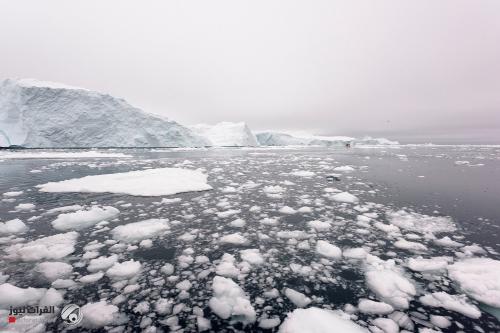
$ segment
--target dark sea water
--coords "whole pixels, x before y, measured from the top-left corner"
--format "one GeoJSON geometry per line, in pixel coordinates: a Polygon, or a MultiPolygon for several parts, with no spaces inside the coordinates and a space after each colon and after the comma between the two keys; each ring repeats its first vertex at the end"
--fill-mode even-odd
{"type": "MultiPolygon", "coordinates": [[[[463,293],[447,276],[446,271],[427,275],[406,268],[408,258],[448,256],[460,260],[460,248],[447,248],[436,245],[422,234],[416,241],[428,247],[422,254],[394,247],[395,238],[370,225],[363,234],[356,222],[361,206],[378,215],[371,221],[388,222],[388,212],[402,210],[432,216],[449,216],[455,224],[456,231],[439,233],[439,237],[448,236],[465,245],[477,244],[485,251],[477,256],[500,260],[500,147],[456,146],[403,146],[342,149],[309,148],[305,149],[215,149],[193,150],[153,149],[118,149],[101,151],[128,154],[132,158],[28,159],[0,159],[0,192],[23,191],[22,195],[0,202],[0,222],[20,218],[30,229],[21,236],[29,240],[58,233],[51,224],[58,214],[45,214],[50,209],[77,204],[83,206],[114,206],[121,213],[105,227],[80,230],[75,252],[62,260],[74,266],[73,281],[87,274],[88,260],[82,259],[83,247],[94,239],[106,245],[99,250],[100,255],[109,255],[111,229],[118,225],[154,218],[167,218],[171,226],[169,233],[153,239],[152,248],[129,249],[118,253],[121,261],[134,259],[142,263],[141,273],[129,284],[139,284],[139,289],[125,296],[125,301],[117,304],[122,317],[107,329],[134,331],[155,327],[159,330],[192,332],[197,330],[193,308],[200,307],[215,332],[262,331],[258,326],[259,317],[278,317],[282,320],[296,307],[283,293],[284,288],[291,288],[312,298],[310,306],[331,309],[345,309],[346,303],[356,306],[360,298],[379,299],[367,286],[365,279],[366,266],[363,260],[327,260],[316,253],[313,245],[308,249],[301,249],[296,244],[306,239],[312,244],[317,240],[325,240],[343,249],[365,247],[382,260],[393,259],[416,287],[417,293],[405,311],[414,322],[414,330],[433,326],[428,318],[430,314],[447,316],[453,324],[442,332],[500,332],[500,321],[484,310],[479,319],[472,319],[454,311],[422,305],[417,298],[430,292],[443,291],[453,294],[463,293]],[[161,167],[202,168],[214,190],[176,194],[169,197],[182,199],[178,203],[160,204],[162,197],[144,197],[106,193],[40,193],[35,185],[80,177],[161,167]],[[257,314],[257,322],[245,326],[218,318],[207,305],[212,295],[211,283],[223,253],[233,254],[240,263],[239,250],[258,249],[264,258],[264,264],[253,267],[234,280],[247,294],[257,314]],[[154,302],[160,297],[169,299],[180,312],[175,314],[159,315],[154,311],[154,302]],[[359,205],[332,201],[327,188],[348,192],[359,198],[359,205]],[[244,245],[221,244],[220,237],[237,232],[248,240],[244,245]],[[209,257],[209,262],[180,265],[178,258],[184,254],[209,257]],[[331,221],[330,230],[314,233],[306,224],[311,220],[331,221]],[[279,231],[302,230],[307,236],[298,240],[280,238],[279,231]],[[188,279],[192,284],[188,297],[180,296],[175,283],[188,279]],[[176,278],[168,279],[159,270],[166,263],[174,264],[176,278]],[[264,190],[264,186],[281,186],[285,191],[278,197],[269,197],[264,190]],[[313,268],[305,275],[290,270],[290,263],[313,268]],[[285,215],[279,211],[284,206],[311,209],[285,215]],[[273,288],[281,292],[275,300],[264,297],[262,293],[273,288]],[[144,301],[150,304],[150,310],[139,314],[135,309],[137,304],[144,301]],[[35,204],[34,210],[19,211],[14,208],[21,203],[35,204]],[[259,223],[264,217],[280,219],[276,226],[259,223]],[[239,217],[247,222],[239,229],[228,224],[239,217]],[[229,210],[240,211],[228,217],[219,217],[216,213],[229,210]],[[313,171],[310,177],[295,176],[292,171],[313,171]],[[355,170],[350,172],[334,171],[337,166],[350,166],[355,170]],[[187,233],[195,236],[193,240],[178,239],[187,233]],[[338,175],[339,181],[328,178],[332,173],[338,175]]],[[[0,247],[0,272],[11,277],[6,281],[19,287],[47,288],[51,285],[32,269],[36,263],[5,260],[1,251],[11,243],[5,241],[0,247]]],[[[122,293],[106,276],[95,283],[65,290],[64,304],[74,303],[81,306],[104,299],[110,302],[122,293]]],[[[373,319],[382,316],[357,313],[351,319],[367,328],[373,319]]],[[[46,330],[56,331],[64,327],[58,319],[46,325],[46,330]]],[[[471,304],[482,306],[476,300],[468,299],[471,304]]]]}

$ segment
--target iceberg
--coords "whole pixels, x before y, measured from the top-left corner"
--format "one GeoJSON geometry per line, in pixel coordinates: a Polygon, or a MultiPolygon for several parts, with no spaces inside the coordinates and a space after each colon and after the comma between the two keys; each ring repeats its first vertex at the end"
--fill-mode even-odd
{"type": "Polygon", "coordinates": [[[21,146],[29,148],[109,147],[192,147],[207,146],[209,142],[182,125],[162,117],[146,113],[140,109],[132,106],[122,99],[98,92],[56,83],[27,79],[14,80],[7,79],[0,82],[0,146],[21,146]]]}
{"type": "Polygon", "coordinates": [[[221,122],[214,125],[199,124],[188,127],[195,133],[205,138],[210,142],[209,145],[221,147],[224,146],[259,146],[257,139],[246,123],[242,122],[235,123],[229,122],[221,122]]]}
{"type": "Polygon", "coordinates": [[[298,135],[293,135],[286,133],[268,131],[266,132],[261,132],[256,134],[256,137],[259,144],[263,146],[317,146],[328,147],[343,146],[348,143],[352,145],[395,145],[400,144],[396,141],[392,141],[385,138],[374,138],[367,136],[360,139],[347,136],[328,136],[306,135],[302,134],[298,135]]]}

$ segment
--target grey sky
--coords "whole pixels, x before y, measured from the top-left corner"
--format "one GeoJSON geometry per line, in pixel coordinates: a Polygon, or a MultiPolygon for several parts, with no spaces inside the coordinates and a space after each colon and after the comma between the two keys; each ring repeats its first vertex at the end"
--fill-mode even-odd
{"type": "Polygon", "coordinates": [[[205,1],[126,1],[122,0],[90,1],[0,0],[0,77],[30,77],[81,86],[119,96],[149,112],[161,114],[185,124],[231,121],[245,121],[255,130],[275,129],[306,130],[325,135],[378,135],[409,142],[447,142],[500,143],[500,1],[471,0],[317,1],[205,1]]]}

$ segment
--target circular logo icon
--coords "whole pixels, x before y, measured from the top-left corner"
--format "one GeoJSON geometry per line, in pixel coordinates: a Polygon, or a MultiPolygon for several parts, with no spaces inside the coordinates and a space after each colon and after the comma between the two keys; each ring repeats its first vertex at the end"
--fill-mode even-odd
{"type": "Polygon", "coordinates": [[[61,317],[64,322],[69,326],[74,326],[78,325],[81,321],[83,317],[81,310],[79,306],[74,304],[70,304],[65,306],[61,312],[61,317]]]}

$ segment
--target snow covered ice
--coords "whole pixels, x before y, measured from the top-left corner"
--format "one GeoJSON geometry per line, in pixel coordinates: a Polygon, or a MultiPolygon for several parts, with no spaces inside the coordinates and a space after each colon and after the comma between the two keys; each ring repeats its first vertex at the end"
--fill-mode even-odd
{"type": "Polygon", "coordinates": [[[0,146],[16,145],[34,148],[77,147],[156,147],[160,146],[175,147],[199,147],[209,144],[206,139],[197,135],[187,128],[173,121],[149,114],[128,104],[125,100],[101,93],[80,88],[71,87],[56,83],[27,79],[14,80],[7,79],[0,82],[0,109],[7,111],[0,113],[0,146]]]}
{"type": "Polygon", "coordinates": [[[26,154],[24,158],[0,158],[0,173],[9,175],[0,181],[0,320],[7,317],[10,306],[54,304],[57,314],[41,318],[38,332],[59,331],[65,327],[58,315],[64,304],[79,304],[84,315],[78,331],[144,332],[375,332],[498,332],[500,249],[498,244],[500,212],[496,203],[500,190],[491,186],[493,176],[498,175],[500,148],[481,148],[385,145],[372,148],[358,144],[350,149],[318,142],[298,147],[213,148],[196,150],[164,149],[103,149],[83,152],[79,158],[73,150],[21,150],[12,154],[26,154]],[[453,163],[462,160],[473,161],[480,155],[483,170],[453,163]],[[339,180],[326,178],[334,174],[339,180]]]}
{"type": "Polygon", "coordinates": [[[43,192],[105,192],[143,196],[163,196],[192,191],[201,191],[213,189],[207,182],[207,176],[198,170],[192,170],[177,168],[161,168],[136,171],[132,171],[125,173],[118,173],[92,176],[48,183],[37,186],[43,192]]]}

